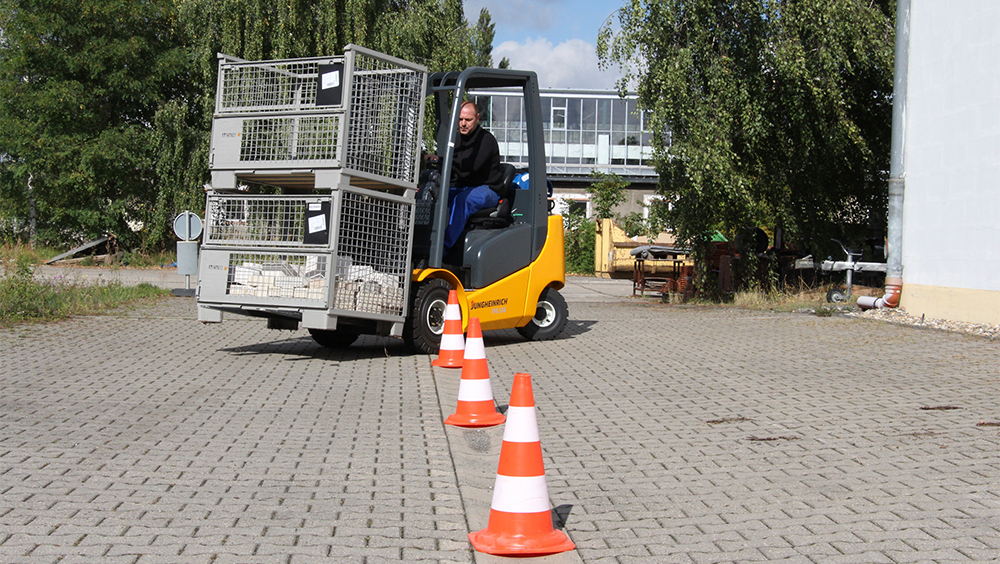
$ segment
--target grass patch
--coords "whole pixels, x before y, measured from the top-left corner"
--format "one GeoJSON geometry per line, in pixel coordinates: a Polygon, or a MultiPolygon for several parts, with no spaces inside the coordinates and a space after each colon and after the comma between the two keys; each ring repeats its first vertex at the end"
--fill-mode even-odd
{"type": "Polygon", "coordinates": [[[61,320],[74,315],[85,315],[97,313],[125,306],[129,306],[161,296],[168,295],[170,291],[145,283],[134,286],[126,286],[117,282],[95,285],[84,285],[57,280],[39,281],[33,277],[33,265],[28,252],[11,259],[5,258],[0,263],[0,327],[8,327],[18,323],[61,320]]]}
{"type": "MultiPolygon", "coordinates": [[[[839,304],[826,303],[826,293],[833,286],[825,285],[817,288],[788,289],[781,291],[766,292],[759,290],[740,291],[733,294],[732,305],[749,309],[785,312],[792,312],[806,310],[812,310],[819,316],[830,316],[839,304]]],[[[872,288],[855,285],[852,290],[852,298],[840,306],[853,306],[858,296],[881,296],[884,292],[884,288],[872,288]]]]}
{"type": "MultiPolygon", "coordinates": [[[[124,251],[98,258],[92,256],[78,257],[77,266],[100,266],[146,268],[159,268],[176,263],[176,252],[171,250],[155,252],[124,251]]],[[[19,244],[4,243],[0,248],[0,262],[6,263],[24,260],[33,265],[40,265],[68,250],[43,247],[30,247],[19,244]]]]}

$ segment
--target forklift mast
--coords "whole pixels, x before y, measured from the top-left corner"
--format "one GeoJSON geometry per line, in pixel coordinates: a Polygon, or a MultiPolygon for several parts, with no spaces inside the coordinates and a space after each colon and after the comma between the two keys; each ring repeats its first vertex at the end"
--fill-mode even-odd
{"type": "MultiPolygon", "coordinates": [[[[451,177],[454,151],[458,138],[458,122],[461,105],[470,91],[484,91],[497,90],[499,94],[519,89],[523,97],[527,137],[529,185],[526,195],[518,194],[517,206],[520,224],[530,226],[530,241],[528,263],[536,259],[546,242],[548,225],[547,183],[541,108],[537,75],[531,71],[471,67],[459,72],[442,72],[430,74],[427,95],[434,96],[434,105],[437,118],[437,150],[442,163],[441,176],[444,185],[451,177]]],[[[446,196],[436,200],[430,234],[430,250],[426,265],[432,268],[443,267],[444,234],[448,224],[448,205],[446,196]]],[[[441,194],[446,193],[443,185],[441,194]]]]}

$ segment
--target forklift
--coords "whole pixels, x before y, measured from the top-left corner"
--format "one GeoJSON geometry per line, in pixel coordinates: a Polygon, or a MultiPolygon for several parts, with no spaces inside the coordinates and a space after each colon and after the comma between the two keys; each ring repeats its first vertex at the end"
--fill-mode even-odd
{"type": "Polygon", "coordinates": [[[197,295],[199,321],[221,323],[225,313],[264,318],[271,329],[307,329],[318,344],[331,348],[349,347],[361,334],[401,337],[415,352],[434,353],[439,349],[449,291],[456,290],[464,324],[476,316],[484,330],[515,329],[528,340],[555,339],[567,325],[568,307],[559,290],[566,284],[562,217],[550,214],[538,81],[534,72],[476,67],[429,75],[422,66],[350,44],[341,57],[248,62],[221,54],[210,158],[212,183],[208,186],[197,295]],[[473,92],[478,96],[514,91],[523,95],[524,141],[528,156],[526,170],[503,163],[504,183],[498,206],[474,213],[455,247],[445,256],[443,240],[448,221],[447,182],[419,184],[425,97],[434,105],[439,178],[450,178],[461,103],[473,92]]]}

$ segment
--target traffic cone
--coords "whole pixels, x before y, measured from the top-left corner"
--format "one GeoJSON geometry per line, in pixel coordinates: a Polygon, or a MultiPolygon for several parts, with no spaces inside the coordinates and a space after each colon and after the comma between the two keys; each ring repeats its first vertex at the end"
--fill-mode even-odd
{"type": "Polygon", "coordinates": [[[456,290],[450,290],[446,307],[443,331],[440,345],[438,358],[432,361],[433,366],[448,368],[461,368],[463,364],[463,357],[465,346],[460,306],[457,299],[457,294],[456,290]]]}
{"type": "Polygon", "coordinates": [[[464,353],[456,412],[444,420],[446,424],[465,427],[484,427],[497,425],[505,421],[505,416],[496,411],[480,325],[478,318],[470,318],[464,353]]]}
{"type": "Polygon", "coordinates": [[[575,545],[564,532],[554,529],[544,472],[542,455],[530,378],[528,374],[519,373],[515,375],[501,451],[488,525],[485,529],[469,534],[469,539],[477,551],[495,555],[538,556],[563,552],[574,549],[575,545]]]}

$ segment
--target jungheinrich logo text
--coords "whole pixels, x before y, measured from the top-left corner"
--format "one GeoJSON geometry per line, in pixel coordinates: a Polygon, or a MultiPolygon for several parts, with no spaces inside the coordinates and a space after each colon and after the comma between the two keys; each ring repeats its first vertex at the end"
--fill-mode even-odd
{"type": "Polygon", "coordinates": [[[490,308],[504,306],[508,303],[508,298],[502,298],[498,299],[488,300],[478,302],[474,301],[470,302],[470,310],[474,310],[484,308],[490,308]]]}

